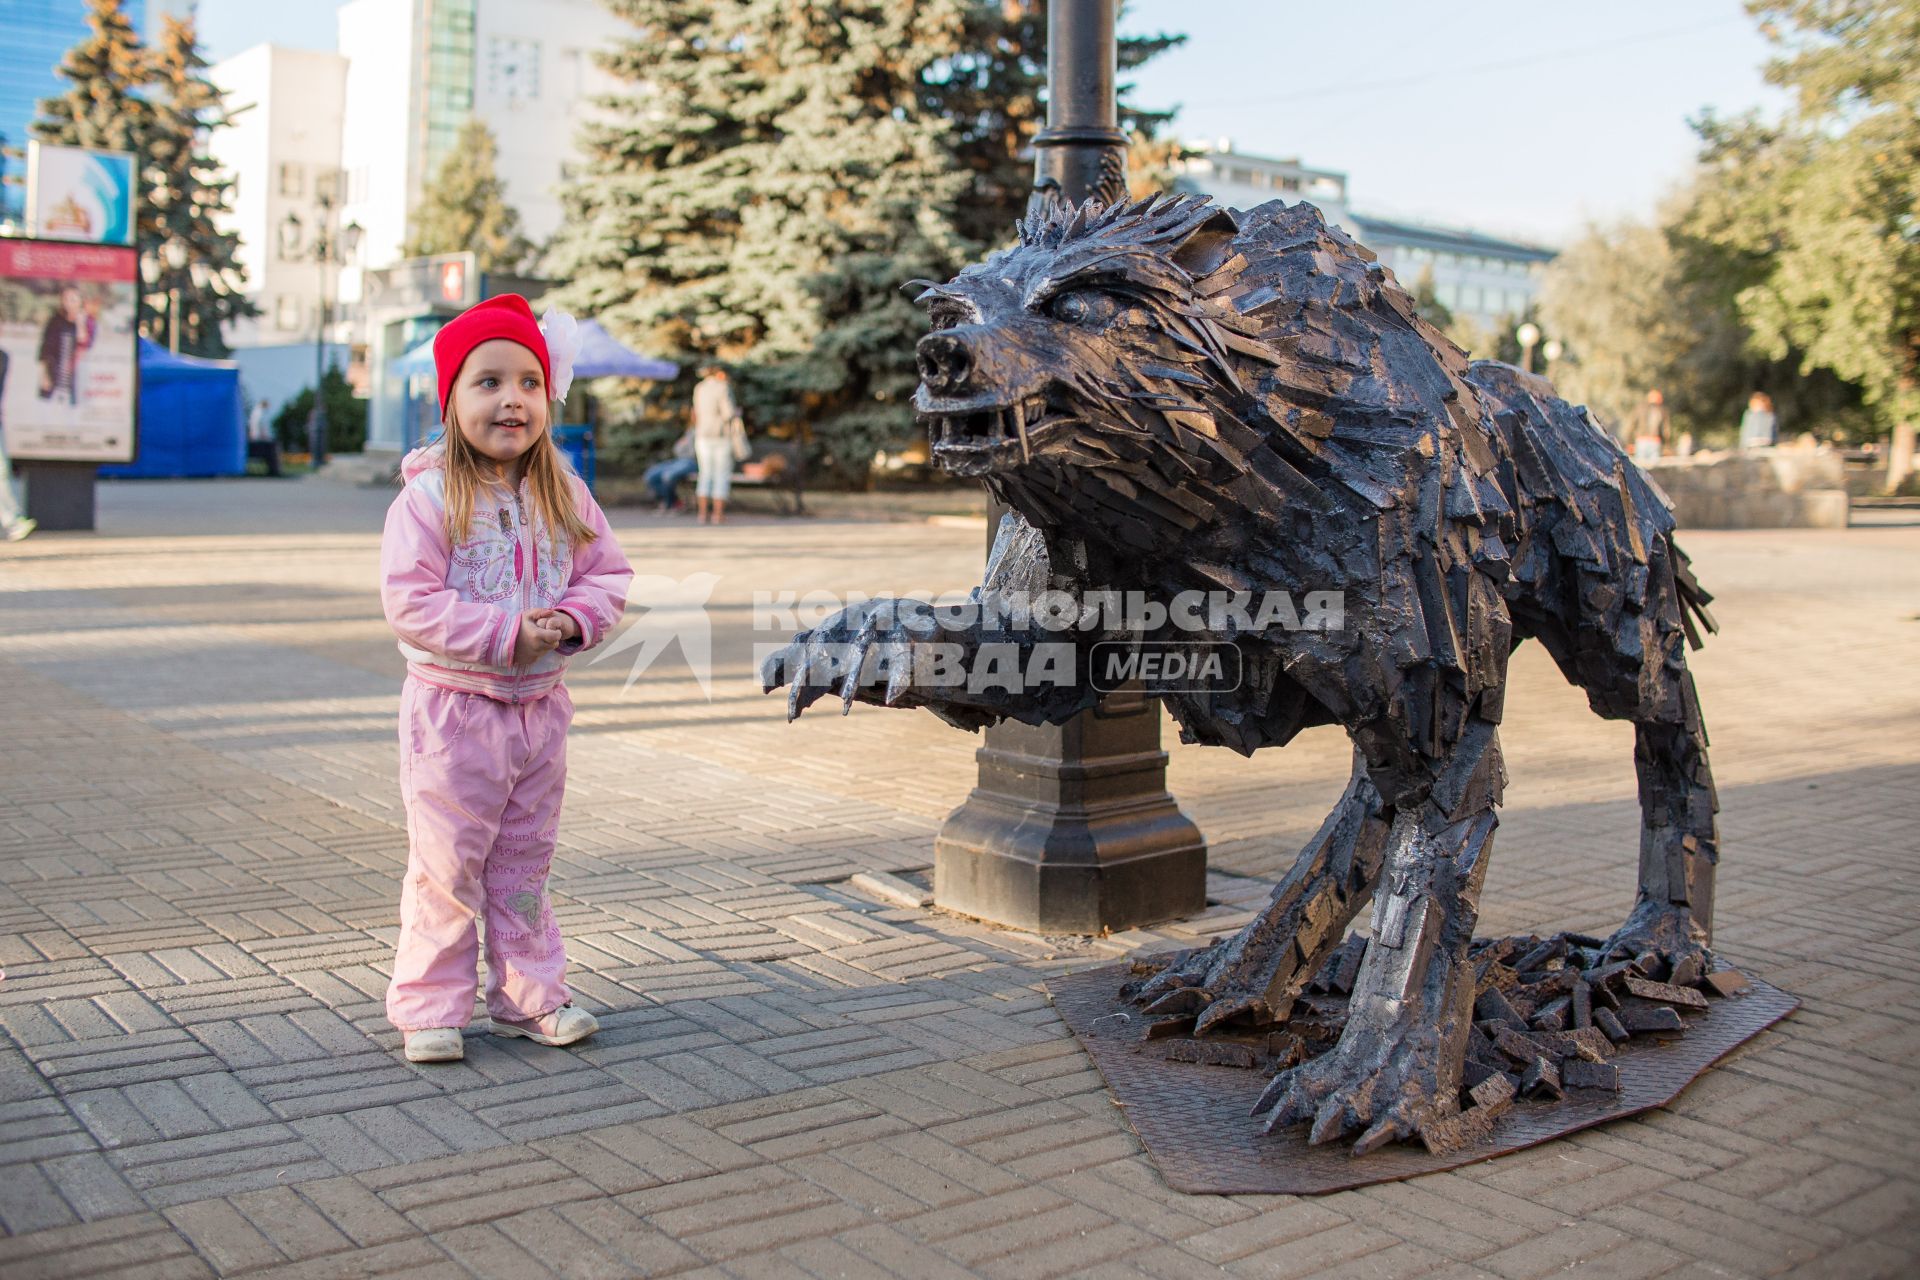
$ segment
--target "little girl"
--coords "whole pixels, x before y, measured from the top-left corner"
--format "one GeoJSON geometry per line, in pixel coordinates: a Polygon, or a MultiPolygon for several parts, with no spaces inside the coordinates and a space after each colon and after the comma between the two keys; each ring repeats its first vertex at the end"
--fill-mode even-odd
{"type": "Polygon", "coordinates": [[[433,341],[444,434],[402,463],[406,486],[388,512],[382,544],[383,607],[409,665],[400,708],[401,783],[408,816],[409,858],[400,906],[401,930],[387,1001],[387,1018],[404,1033],[406,1058],[417,1063],[460,1060],[476,987],[476,916],[486,915],[487,1006],[495,1034],[526,1037],[545,1045],[568,1045],[598,1030],[593,1015],[568,1003],[564,946],[546,893],[565,781],[565,738],[573,708],[562,679],[566,659],[607,639],[622,614],[632,572],[589,491],[567,466],[549,434],[549,400],[563,398],[571,379],[573,321],[550,310],[543,333],[524,297],[505,295],[479,304],[447,324],[433,341]]]}

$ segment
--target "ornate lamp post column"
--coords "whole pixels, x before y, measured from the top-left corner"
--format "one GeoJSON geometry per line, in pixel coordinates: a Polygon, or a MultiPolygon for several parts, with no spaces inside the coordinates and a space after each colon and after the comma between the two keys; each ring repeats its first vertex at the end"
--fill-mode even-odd
{"type": "MultiPolygon", "coordinates": [[[[943,907],[1006,925],[1043,932],[1100,933],[1196,913],[1205,905],[1205,843],[1165,788],[1166,753],[1159,748],[1160,704],[1137,692],[1121,692],[1063,726],[1029,726],[1010,721],[985,731],[976,789],[942,826],[935,846],[935,899],[943,907]]],[[[1048,0],[1049,100],[1047,126],[1035,137],[1037,189],[1077,202],[1094,195],[1110,202],[1125,195],[1126,137],[1118,128],[1115,94],[1117,0],[1048,0]]],[[[997,506],[989,514],[990,531],[1005,511],[997,506]]]]}
{"type": "Polygon", "coordinates": [[[351,261],[363,230],[353,221],[342,228],[334,228],[337,201],[323,189],[317,196],[313,238],[303,247],[303,225],[297,214],[289,212],[281,228],[281,255],[291,261],[309,257],[319,267],[319,292],[315,342],[316,376],[313,404],[308,421],[310,464],[316,471],[326,459],[326,423],[323,392],[324,376],[327,368],[326,349],[337,279],[333,270],[351,261]]]}

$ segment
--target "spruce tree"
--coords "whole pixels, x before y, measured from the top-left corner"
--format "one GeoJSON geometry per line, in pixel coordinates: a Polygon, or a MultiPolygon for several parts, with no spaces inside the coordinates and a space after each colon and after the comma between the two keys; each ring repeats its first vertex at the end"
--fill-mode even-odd
{"type": "MultiPolygon", "coordinates": [[[[926,0],[914,5],[858,0],[823,7],[782,0],[607,0],[637,34],[597,60],[629,88],[599,103],[604,117],[582,130],[585,166],[563,195],[568,214],[546,262],[562,301],[650,353],[681,360],[689,376],[644,398],[659,440],[681,419],[697,364],[716,358],[731,366],[751,425],[813,429],[845,472],[862,476],[874,448],[911,435],[912,351],[925,322],[896,289],[910,277],[942,278],[1009,236],[1031,190],[1031,157],[1021,153],[1042,118],[1044,17],[1010,0],[926,0]]],[[[1134,65],[1175,40],[1124,41],[1122,65],[1134,65]]],[[[1148,129],[1164,117],[1132,112],[1126,122],[1148,129]]]]}
{"type": "Polygon", "coordinates": [[[643,90],[605,104],[615,117],[585,131],[586,173],[566,193],[568,214],[550,259],[564,302],[649,350],[692,366],[715,356],[731,366],[751,426],[813,429],[836,464],[861,475],[875,448],[910,430],[913,346],[925,324],[899,286],[910,277],[950,275],[974,248],[955,228],[956,200],[968,177],[951,165],[948,122],[920,110],[921,74],[930,61],[957,46],[969,0],[927,0],[915,5],[853,0],[829,7],[763,0],[717,5],[679,0],[621,0],[613,6],[643,33],[601,59],[606,68],[643,90]]]}
{"type": "Polygon", "coordinates": [[[512,272],[523,268],[534,247],[521,233],[518,212],[506,201],[506,188],[497,171],[498,146],[492,131],[478,118],[468,118],[453,147],[423,192],[421,203],[411,216],[403,254],[410,257],[473,251],[479,270],[512,272]]]}
{"type": "MultiPolygon", "coordinates": [[[[234,181],[217,167],[205,144],[210,131],[230,124],[223,92],[208,80],[193,21],[164,16],[160,44],[151,57],[153,119],[146,156],[147,190],[143,217],[151,219],[151,231],[158,244],[176,241],[188,247],[187,263],[177,271],[164,263],[160,290],[173,289],[180,302],[179,331],[181,351],[217,359],[229,353],[221,327],[230,320],[259,314],[258,308],[237,288],[245,274],[238,259],[239,233],[219,230],[214,220],[230,212],[234,181]]],[[[162,310],[155,318],[155,336],[168,332],[171,320],[162,310]]]]}
{"type": "Polygon", "coordinates": [[[67,51],[56,73],[72,85],[61,95],[39,101],[40,118],[30,127],[34,137],[42,141],[140,153],[145,152],[154,111],[141,92],[149,78],[148,56],[120,0],[89,0],[88,24],[91,34],[67,51]]]}
{"type": "Polygon", "coordinates": [[[220,92],[208,81],[192,23],[167,18],[158,51],[143,47],[120,0],[89,0],[89,36],[69,50],[57,71],[71,86],[61,95],[41,100],[32,134],[46,142],[133,152],[136,157],[135,245],[141,256],[162,263],[162,279],[139,299],[138,328],[159,341],[169,336],[169,291],[178,288],[181,301],[180,338],[182,350],[215,357],[226,353],[222,323],[257,311],[238,290],[244,276],[237,260],[238,236],[216,230],[213,219],[226,211],[233,183],[218,171],[205,149],[206,133],[229,123],[220,92]],[[185,245],[186,259],[178,270],[167,265],[163,247],[171,241],[185,245]]]}
{"type": "MultiPolygon", "coordinates": [[[[1009,241],[1013,222],[1023,213],[1032,188],[1033,160],[1029,144],[1045,120],[1047,7],[1038,0],[976,0],[967,6],[961,42],[951,55],[931,62],[923,79],[925,109],[953,121],[952,148],[955,162],[972,176],[960,200],[960,231],[981,246],[997,246],[1009,241]]],[[[1132,140],[1129,178],[1137,195],[1166,176],[1176,148],[1153,145],[1174,112],[1143,109],[1131,102],[1131,84],[1118,85],[1119,124],[1132,140]]],[[[1122,36],[1118,41],[1118,67],[1123,73],[1184,42],[1184,35],[1122,36]]]]}

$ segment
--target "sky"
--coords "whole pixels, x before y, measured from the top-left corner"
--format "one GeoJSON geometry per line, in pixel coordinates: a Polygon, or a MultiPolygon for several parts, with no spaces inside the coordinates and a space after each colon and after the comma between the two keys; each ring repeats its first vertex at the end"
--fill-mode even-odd
{"type": "MultiPolygon", "coordinates": [[[[1761,78],[1770,50],[1738,0],[1128,0],[1121,30],[1185,32],[1188,43],[1131,74],[1136,103],[1181,109],[1172,128],[1182,139],[1231,139],[1237,149],[1348,173],[1350,202],[1362,212],[1442,223],[1559,245],[1571,242],[1588,222],[1651,216],[1663,194],[1686,177],[1696,146],[1687,120],[1707,107],[1727,115],[1783,101],[1761,78]]],[[[202,37],[214,61],[263,41],[324,50],[334,47],[334,0],[263,4],[258,0],[199,0],[202,37]]]]}

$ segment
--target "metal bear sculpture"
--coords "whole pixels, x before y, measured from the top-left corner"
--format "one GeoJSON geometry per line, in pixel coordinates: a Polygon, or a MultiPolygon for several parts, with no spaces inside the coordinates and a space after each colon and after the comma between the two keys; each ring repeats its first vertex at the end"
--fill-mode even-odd
{"type": "MultiPolygon", "coordinates": [[[[1355,770],[1344,796],[1252,925],[1154,976],[1135,993],[1155,1013],[1198,1015],[1196,1030],[1284,1019],[1370,898],[1373,929],[1337,1045],[1277,1076],[1260,1104],[1271,1128],[1311,1120],[1314,1142],[1358,1132],[1357,1153],[1458,1116],[1477,988],[1470,947],[1504,779],[1498,739],[1509,652],[1537,638],[1600,716],[1634,722],[1642,820],[1638,903],[1620,932],[1585,954],[1590,965],[1637,957],[1637,978],[1691,980],[1706,968],[1717,839],[1707,743],[1684,650],[1712,625],[1662,495],[1603,430],[1534,375],[1466,356],[1416,315],[1413,300],[1369,254],[1305,203],[1227,212],[1197,197],[1159,197],[1113,207],[1036,205],[1013,247],[924,292],[934,330],[920,342],[916,408],[942,466],[980,479],[1008,507],[977,601],[1012,592],[1139,590],[1165,601],[1184,591],[1341,593],[1345,615],[1338,629],[1244,629],[1237,620],[1187,638],[1238,647],[1246,676],[1231,693],[1157,689],[1188,740],[1252,753],[1319,724],[1341,724],[1354,743],[1355,770]]],[[[929,687],[914,678],[914,656],[933,642],[1030,645],[1063,637],[1013,632],[989,610],[958,630],[879,600],[844,611],[767,662],[764,685],[789,684],[789,718],[821,696],[929,708],[957,725],[1063,720],[1095,701],[1090,688],[929,687]]],[[[1070,632],[1083,648],[1113,633],[1070,632]]]]}

